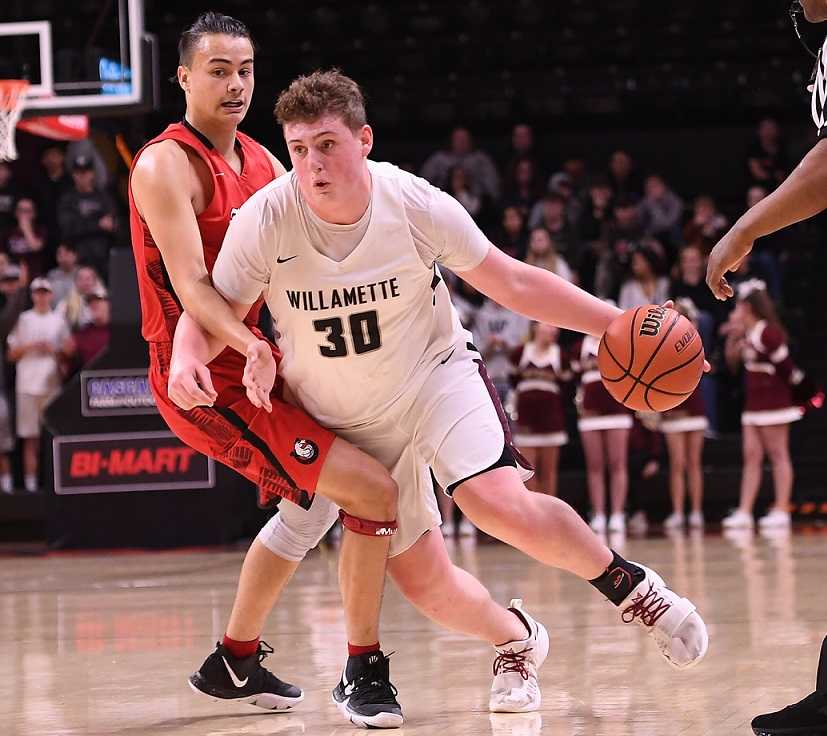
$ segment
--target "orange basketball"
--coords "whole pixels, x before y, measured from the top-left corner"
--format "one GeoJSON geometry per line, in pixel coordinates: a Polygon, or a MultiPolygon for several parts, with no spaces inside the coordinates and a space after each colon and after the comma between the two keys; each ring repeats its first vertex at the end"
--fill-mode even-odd
{"type": "Polygon", "coordinates": [[[625,311],[612,322],[601,339],[598,352],[598,366],[604,385],[612,396],[627,407],[634,410],[665,411],[678,406],[695,390],[703,373],[704,351],[698,332],[689,320],[674,310],[655,305],[648,305],[625,311]]]}

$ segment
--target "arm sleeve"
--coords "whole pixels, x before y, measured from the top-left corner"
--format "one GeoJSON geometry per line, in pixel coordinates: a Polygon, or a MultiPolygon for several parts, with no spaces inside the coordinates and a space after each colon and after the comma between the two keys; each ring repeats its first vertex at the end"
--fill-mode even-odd
{"type": "Polygon", "coordinates": [[[230,223],[212,273],[213,284],[225,296],[241,304],[251,304],[255,302],[269,283],[272,264],[275,259],[275,243],[276,235],[272,218],[263,216],[261,204],[256,196],[243,205],[230,223]]]}
{"type": "Polygon", "coordinates": [[[420,249],[425,251],[431,262],[435,261],[452,271],[459,273],[473,269],[483,261],[492,246],[470,215],[456,199],[433,187],[431,194],[431,201],[425,226],[428,231],[423,233],[423,241],[419,243],[420,249]]]}

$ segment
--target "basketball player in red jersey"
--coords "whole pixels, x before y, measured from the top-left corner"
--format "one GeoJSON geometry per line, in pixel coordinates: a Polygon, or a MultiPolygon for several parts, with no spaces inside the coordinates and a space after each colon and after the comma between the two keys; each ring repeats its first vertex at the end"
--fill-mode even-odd
{"type": "MultiPolygon", "coordinates": [[[[827,102],[827,40],[818,53],[812,81],[811,114],[818,133],[818,141],[776,190],[745,213],[715,246],[709,256],[706,281],[715,296],[722,301],[734,296],[734,291],[726,278],[726,273],[735,270],[744,257],[750,253],[756,240],[811,217],[827,209],[827,102]]],[[[827,637],[822,648],[815,691],[804,699],[782,710],[757,716],[752,723],[753,732],[759,736],[827,734],[827,637]]],[[[796,33],[799,37],[797,16],[803,14],[811,24],[827,21],[827,0],[795,0],[789,8],[796,33]]]]}
{"type": "MultiPolygon", "coordinates": [[[[345,608],[351,666],[358,668],[367,660],[384,664],[367,678],[363,694],[357,681],[348,704],[350,719],[374,727],[399,727],[403,719],[378,642],[378,620],[390,539],[396,530],[397,486],[383,467],[375,460],[324,429],[302,411],[272,396],[258,409],[247,400],[241,381],[246,357],[226,349],[205,370],[199,365],[192,388],[201,395],[206,405],[185,412],[172,403],[167,393],[173,338],[180,314],[186,309],[193,314],[230,311],[210,285],[210,275],[227,227],[235,212],[255,191],[285,172],[283,167],[264,147],[236,130],[248,110],[254,85],[252,41],[247,27],[235,19],[207,12],[180,36],[177,78],[186,95],[186,117],[146,144],[134,159],[129,188],[131,236],[138,274],[144,335],[150,347],[150,382],[159,411],[171,429],[188,445],[228,465],[258,485],[263,506],[283,497],[297,505],[283,513],[304,513],[317,491],[338,505],[345,530],[340,559],[340,581],[345,608]]],[[[299,562],[264,553],[258,540],[250,549],[225,639],[189,681],[194,689],[210,696],[249,702],[269,709],[289,709],[303,698],[301,690],[276,678],[259,663],[272,649],[258,639],[266,614],[299,562]],[[261,579],[271,581],[266,594],[259,593],[261,579]]],[[[243,321],[262,340],[256,326],[262,301],[257,302],[243,321]]],[[[276,360],[280,358],[275,346],[269,346],[276,360]]]]}

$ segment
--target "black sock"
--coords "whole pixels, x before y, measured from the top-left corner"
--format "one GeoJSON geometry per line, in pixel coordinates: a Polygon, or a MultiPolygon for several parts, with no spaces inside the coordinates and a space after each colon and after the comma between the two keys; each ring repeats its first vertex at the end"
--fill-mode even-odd
{"type": "Polygon", "coordinates": [[[816,689],[827,696],[827,637],[825,637],[822,645],[818,668],[816,689]]]}
{"type": "Polygon", "coordinates": [[[645,577],[645,573],[641,567],[627,561],[612,550],[613,554],[612,561],[604,573],[589,582],[612,603],[618,606],[628,597],[631,592],[645,577]]]}

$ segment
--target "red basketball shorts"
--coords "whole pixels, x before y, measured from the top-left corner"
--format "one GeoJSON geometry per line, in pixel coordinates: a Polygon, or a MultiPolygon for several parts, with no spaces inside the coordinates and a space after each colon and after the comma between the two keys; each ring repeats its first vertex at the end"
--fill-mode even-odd
{"type": "Polygon", "coordinates": [[[304,508],[309,508],[324,463],[335,436],[304,412],[271,394],[272,413],[254,407],[247,398],[242,382],[245,358],[233,350],[227,349],[208,365],[218,397],[213,407],[200,407],[187,411],[180,409],[168,398],[167,387],[172,347],[171,343],[150,343],[150,359],[149,382],[160,413],[172,432],[190,447],[232,468],[257,485],[259,489],[259,504],[263,507],[270,506],[276,497],[284,497],[304,508]]]}

